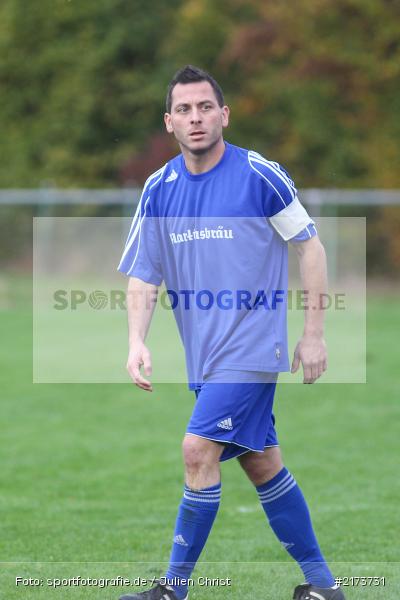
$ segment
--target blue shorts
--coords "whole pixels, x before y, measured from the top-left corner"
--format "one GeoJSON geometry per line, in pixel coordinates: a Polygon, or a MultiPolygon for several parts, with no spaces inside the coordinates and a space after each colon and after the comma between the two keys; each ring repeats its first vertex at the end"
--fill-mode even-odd
{"type": "Polygon", "coordinates": [[[196,402],[187,429],[187,433],[225,444],[220,461],[224,461],[236,457],[249,451],[263,452],[265,447],[279,446],[275,429],[275,420],[272,410],[277,377],[277,373],[260,373],[258,379],[252,372],[248,383],[248,372],[235,372],[234,377],[235,383],[228,383],[225,371],[211,375],[196,390],[196,402]]]}

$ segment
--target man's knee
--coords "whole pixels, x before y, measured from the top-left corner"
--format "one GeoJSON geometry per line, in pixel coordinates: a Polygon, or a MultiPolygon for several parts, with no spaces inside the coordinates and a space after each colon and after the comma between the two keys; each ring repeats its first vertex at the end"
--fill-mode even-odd
{"type": "Polygon", "coordinates": [[[253,452],[249,452],[239,457],[239,462],[249,478],[255,485],[260,485],[273,478],[283,467],[282,459],[279,447],[272,447],[264,450],[264,453],[253,452]]]}
{"type": "Polygon", "coordinates": [[[186,467],[192,469],[200,468],[204,466],[211,465],[219,462],[219,458],[223,448],[217,443],[207,439],[187,434],[184,438],[182,445],[183,456],[186,467]]]}

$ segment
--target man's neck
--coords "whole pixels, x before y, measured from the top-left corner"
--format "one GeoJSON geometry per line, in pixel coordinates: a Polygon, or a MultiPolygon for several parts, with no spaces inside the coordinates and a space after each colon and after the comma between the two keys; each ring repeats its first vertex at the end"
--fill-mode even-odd
{"type": "Polygon", "coordinates": [[[187,148],[181,147],[186,167],[190,173],[194,174],[194,175],[203,173],[208,171],[218,164],[222,157],[225,151],[225,144],[223,138],[219,138],[221,139],[211,148],[203,154],[195,154],[191,152],[187,148]]]}

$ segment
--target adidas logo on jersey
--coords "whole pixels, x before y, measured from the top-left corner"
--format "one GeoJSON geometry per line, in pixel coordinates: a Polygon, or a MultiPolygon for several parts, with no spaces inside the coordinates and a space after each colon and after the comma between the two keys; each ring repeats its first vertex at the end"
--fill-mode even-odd
{"type": "Polygon", "coordinates": [[[165,180],[165,182],[171,182],[177,179],[178,175],[174,169],[173,169],[171,173],[165,180]]]}
{"type": "Polygon", "coordinates": [[[173,542],[182,546],[188,546],[188,544],[185,540],[181,534],[179,534],[175,536],[173,541],[175,541],[173,542]]]}
{"type": "Polygon", "coordinates": [[[224,419],[218,423],[217,422],[217,427],[227,430],[232,430],[233,428],[232,420],[231,417],[227,417],[229,418],[224,419]]]}

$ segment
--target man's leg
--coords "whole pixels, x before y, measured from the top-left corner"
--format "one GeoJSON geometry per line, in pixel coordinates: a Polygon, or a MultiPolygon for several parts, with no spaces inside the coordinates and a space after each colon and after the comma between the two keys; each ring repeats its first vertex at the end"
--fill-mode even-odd
{"type": "Polygon", "coordinates": [[[169,567],[166,574],[167,582],[173,589],[178,599],[186,597],[188,585],[184,582],[189,578],[202,551],[206,542],[218,510],[221,492],[220,467],[219,460],[224,448],[222,444],[190,434],[186,434],[183,443],[183,455],[185,466],[185,483],[184,494],[179,508],[174,535],[174,541],[171,553],[169,567]]]}
{"type": "Polygon", "coordinates": [[[153,589],[133,595],[129,594],[122,596],[119,600],[172,600],[185,598],[187,594],[187,581],[190,577],[207,539],[216,516],[220,500],[221,488],[219,460],[224,448],[222,444],[190,434],[186,434],[183,443],[183,455],[185,466],[185,484],[183,497],[178,512],[169,566],[166,574],[153,589]]]}
{"type": "Polygon", "coordinates": [[[249,478],[256,487],[259,497],[272,529],[281,543],[293,558],[297,561],[303,572],[307,583],[322,588],[334,587],[335,581],[320,550],[312,525],[308,508],[301,491],[292,475],[286,469],[283,464],[279,447],[272,447],[266,449],[263,453],[249,452],[239,457],[239,461],[249,478]]]}

